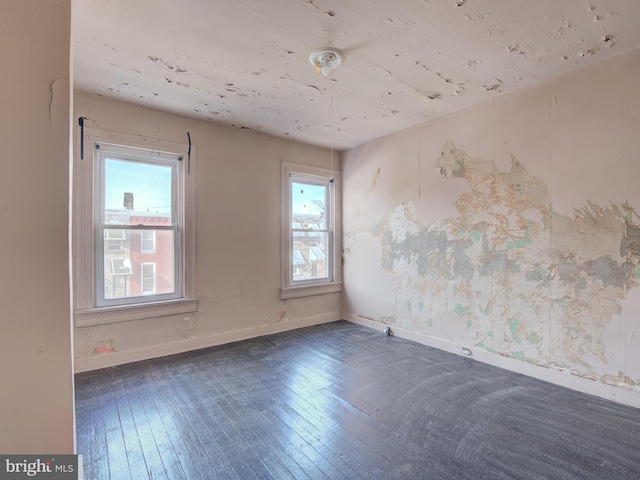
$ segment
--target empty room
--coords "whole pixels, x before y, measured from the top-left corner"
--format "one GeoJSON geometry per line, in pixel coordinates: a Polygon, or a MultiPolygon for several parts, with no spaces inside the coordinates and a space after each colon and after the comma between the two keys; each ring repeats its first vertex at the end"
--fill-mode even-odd
{"type": "Polygon", "coordinates": [[[234,0],[6,0],[0,6],[3,171],[0,190],[2,286],[0,308],[0,478],[19,478],[19,465],[76,457],[75,478],[98,479],[640,479],[640,84],[640,4],[632,0],[234,0]]]}

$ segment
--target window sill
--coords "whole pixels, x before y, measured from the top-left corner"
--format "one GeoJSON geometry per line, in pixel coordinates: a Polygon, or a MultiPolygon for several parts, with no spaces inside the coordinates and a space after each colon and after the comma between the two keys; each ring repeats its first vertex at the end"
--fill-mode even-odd
{"type": "Polygon", "coordinates": [[[332,293],[337,293],[342,291],[342,283],[331,283],[329,284],[321,284],[282,288],[281,291],[281,299],[285,300],[287,299],[303,297],[307,296],[320,295],[332,293]]]}
{"type": "Polygon", "coordinates": [[[86,327],[112,323],[124,322],[134,320],[178,314],[189,313],[196,311],[198,299],[194,297],[158,302],[154,302],[143,304],[103,307],[75,311],[74,318],[76,327],[86,327]]]}

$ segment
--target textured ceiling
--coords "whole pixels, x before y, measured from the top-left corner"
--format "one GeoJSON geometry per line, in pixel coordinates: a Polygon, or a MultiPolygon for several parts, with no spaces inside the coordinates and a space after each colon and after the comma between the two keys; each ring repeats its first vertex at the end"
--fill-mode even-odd
{"type": "Polygon", "coordinates": [[[349,148],[585,64],[640,45],[640,0],[191,0],[73,0],[74,80],[75,88],[160,109],[313,144],[349,148]],[[313,50],[329,45],[344,50],[346,61],[327,78],[317,74],[307,58],[313,50]]]}

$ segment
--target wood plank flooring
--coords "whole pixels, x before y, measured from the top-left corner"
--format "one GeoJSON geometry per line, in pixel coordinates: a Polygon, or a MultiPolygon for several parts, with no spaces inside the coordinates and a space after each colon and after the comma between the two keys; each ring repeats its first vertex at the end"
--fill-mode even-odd
{"type": "Polygon", "coordinates": [[[337,322],[178,355],[76,375],[78,453],[84,455],[85,479],[403,479],[592,479],[621,480],[640,479],[640,411],[493,367],[345,322],[337,322]]]}

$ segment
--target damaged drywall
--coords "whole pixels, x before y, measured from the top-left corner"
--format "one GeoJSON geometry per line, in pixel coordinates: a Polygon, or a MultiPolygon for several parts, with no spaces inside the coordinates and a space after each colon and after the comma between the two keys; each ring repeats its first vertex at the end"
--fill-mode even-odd
{"type": "Polygon", "coordinates": [[[79,89],[240,128],[340,149],[352,147],[552,76],[640,45],[640,3],[626,0],[554,1],[443,0],[438,2],[391,0],[343,2],[338,0],[241,0],[208,4],[199,0],[161,1],[151,17],[137,3],[82,0],[74,3],[74,77],[79,89]],[[329,46],[341,48],[346,60],[329,78],[317,74],[307,58],[314,49],[329,46]]]}
{"type": "Polygon", "coordinates": [[[429,318],[440,318],[454,311],[473,339],[471,346],[537,364],[578,369],[589,375],[598,373],[582,358],[588,353],[606,361],[601,340],[604,328],[620,310],[619,303],[625,298],[627,290],[637,287],[640,274],[640,251],[636,248],[640,239],[640,218],[633,206],[626,204],[598,205],[591,203],[576,210],[572,217],[555,212],[544,181],[531,175],[515,158],[509,171],[499,171],[492,161],[472,157],[448,141],[437,164],[444,178],[462,178],[469,183],[469,191],[458,198],[456,205],[459,215],[428,226],[417,220],[412,202],[398,206],[380,222],[370,226],[367,232],[381,243],[383,270],[396,278],[395,325],[408,329],[420,329],[429,318]],[[550,310],[560,320],[551,339],[548,335],[549,322],[544,320],[550,310]]]}
{"type": "Polygon", "coordinates": [[[97,343],[92,353],[94,355],[99,355],[107,353],[112,353],[116,351],[113,343],[113,339],[108,339],[110,340],[101,341],[97,343]]]}
{"type": "Polygon", "coordinates": [[[525,91],[508,94],[500,98],[346,152],[343,161],[344,197],[344,278],[343,313],[347,319],[373,321],[430,340],[426,342],[459,352],[464,346],[484,358],[497,357],[545,371],[564,372],[607,388],[616,387],[640,393],[638,342],[640,299],[640,198],[635,187],[640,171],[635,162],[640,150],[635,133],[640,112],[640,92],[636,89],[640,71],[640,49],[615,59],[589,66],[525,91]],[[597,101],[590,100],[594,91],[602,93],[597,101]]]}

